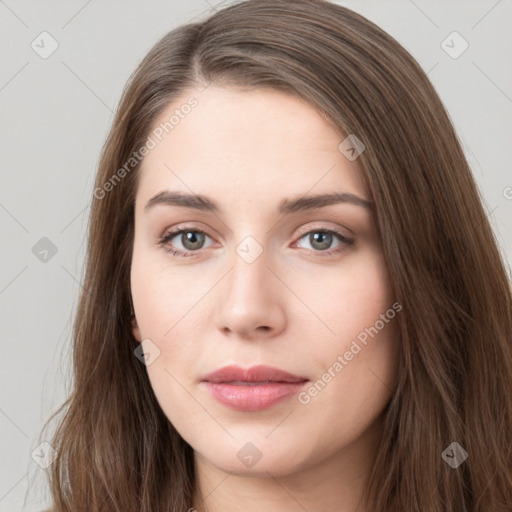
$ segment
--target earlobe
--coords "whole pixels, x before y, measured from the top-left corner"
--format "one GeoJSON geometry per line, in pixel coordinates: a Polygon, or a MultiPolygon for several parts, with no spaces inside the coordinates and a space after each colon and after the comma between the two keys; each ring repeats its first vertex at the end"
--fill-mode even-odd
{"type": "Polygon", "coordinates": [[[132,328],[132,332],[135,338],[138,342],[141,342],[141,336],[139,327],[134,313],[131,316],[132,328]]]}

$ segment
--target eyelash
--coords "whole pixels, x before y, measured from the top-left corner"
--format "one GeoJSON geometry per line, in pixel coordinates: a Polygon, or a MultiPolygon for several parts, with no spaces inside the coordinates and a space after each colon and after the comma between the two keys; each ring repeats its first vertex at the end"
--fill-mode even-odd
{"type": "MultiPolygon", "coordinates": [[[[173,248],[167,245],[175,236],[185,232],[193,232],[209,236],[205,231],[192,227],[180,227],[173,231],[164,233],[157,241],[157,245],[162,247],[167,252],[178,257],[189,257],[194,256],[201,250],[193,251],[185,251],[173,248]]],[[[344,252],[349,246],[353,245],[354,241],[335,230],[322,226],[320,226],[301,233],[298,241],[308,234],[320,232],[331,234],[337,236],[342,243],[335,249],[321,251],[307,250],[316,253],[322,257],[334,257],[344,252]]]]}

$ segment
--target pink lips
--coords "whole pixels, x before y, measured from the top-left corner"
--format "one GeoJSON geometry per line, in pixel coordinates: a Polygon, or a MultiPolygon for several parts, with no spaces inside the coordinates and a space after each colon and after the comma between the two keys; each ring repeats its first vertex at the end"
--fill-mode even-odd
{"type": "Polygon", "coordinates": [[[229,365],[207,375],[202,379],[207,389],[216,400],[225,405],[238,410],[249,411],[255,411],[267,408],[299,391],[309,379],[297,376],[279,369],[261,365],[245,369],[237,366],[229,365]]]}

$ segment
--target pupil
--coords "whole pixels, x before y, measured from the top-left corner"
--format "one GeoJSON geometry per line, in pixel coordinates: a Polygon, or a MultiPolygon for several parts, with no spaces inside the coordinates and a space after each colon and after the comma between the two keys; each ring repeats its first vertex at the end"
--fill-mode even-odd
{"type": "Polygon", "coordinates": [[[185,247],[191,250],[195,249],[200,248],[202,240],[203,235],[201,233],[193,232],[187,232],[183,234],[186,236],[185,241],[187,243],[183,243],[184,247],[185,247]],[[188,242],[192,244],[192,247],[187,247],[188,242]]]}
{"type": "Polygon", "coordinates": [[[318,233],[312,233],[310,236],[310,242],[313,247],[315,247],[315,243],[320,245],[316,245],[316,248],[323,250],[328,248],[331,242],[332,236],[332,234],[328,233],[316,232],[318,233]],[[322,243],[322,237],[325,237],[325,239],[322,243]],[[320,239],[320,241],[317,240],[320,239]]]}

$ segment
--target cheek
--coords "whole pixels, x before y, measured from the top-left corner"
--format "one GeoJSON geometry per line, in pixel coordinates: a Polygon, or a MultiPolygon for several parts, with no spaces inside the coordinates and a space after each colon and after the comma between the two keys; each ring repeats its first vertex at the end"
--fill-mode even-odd
{"type": "MultiPolygon", "coordinates": [[[[367,431],[381,413],[392,396],[398,366],[399,346],[396,325],[396,316],[378,330],[375,326],[382,311],[375,308],[373,317],[368,311],[359,315],[368,322],[368,327],[362,327],[353,321],[348,330],[355,333],[363,333],[364,337],[348,334],[339,336],[336,342],[310,355],[311,365],[317,368],[318,372],[310,384],[298,398],[300,419],[305,432],[316,432],[320,434],[317,442],[312,448],[311,458],[326,456],[336,448],[347,446],[367,431]],[[359,339],[365,339],[364,343],[359,339]]],[[[344,326],[339,323],[340,332],[344,326]]]]}
{"type": "Polygon", "coordinates": [[[311,358],[317,373],[311,385],[300,398],[305,408],[316,412],[310,418],[323,424],[334,440],[340,435],[348,438],[361,432],[375,417],[391,396],[398,360],[398,337],[397,320],[399,305],[393,306],[394,302],[386,266],[380,252],[367,252],[351,262],[350,269],[341,269],[333,281],[337,285],[328,287],[328,281],[320,276],[314,281],[318,286],[312,295],[325,323],[335,334],[323,336],[323,343],[317,344],[311,358]]]}
{"type": "Polygon", "coordinates": [[[158,348],[152,348],[159,354],[146,369],[158,401],[163,405],[162,401],[168,404],[185,401],[190,402],[190,396],[184,393],[180,385],[189,387],[188,377],[193,374],[197,359],[198,343],[198,333],[201,328],[201,322],[205,322],[204,305],[200,300],[207,292],[211,285],[197,273],[183,267],[168,265],[163,257],[143,247],[139,249],[135,244],[131,272],[131,286],[134,308],[142,340],[149,340],[158,348]]]}
{"type": "Polygon", "coordinates": [[[331,348],[334,343],[339,351],[366,328],[372,327],[382,314],[391,307],[393,300],[387,269],[380,250],[366,250],[351,255],[339,264],[330,267],[304,268],[295,269],[296,278],[292,281],[293,275],[288,280],[295,283],[294,291],[302,301],[314,315],[297,316],[295,321],[314,324],[318,334],[331,348]]]}
{"type": "Polygon", "coordinates": [[[162,255],[163,249],[158,251],[145,248],[139,248],[136,241],[132,262],[131,273],[131,291],[138,324],[143,337],[165,340],[169,339],[190,310],[207,290],[208,280],[203,279],[190,267],[169,264],[162,255]]]}
{"type": "Polygon", "coordinates": [[[381,412],[392,395],[397,370],[399,345],[396,333],[396,325],[391,321],[380,330],[372,331],[363,344],[356,338],[340,343],[340,349],[330,355],[328,362],[323,361],[323,372],[317,376],[317,379],[307,391],[312,397],[307,407],[311,406],[316,411],[315,420],[324,425],[331,439],[350,439],[358,435],[368,427],[381,412]]]}

